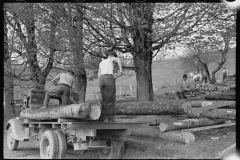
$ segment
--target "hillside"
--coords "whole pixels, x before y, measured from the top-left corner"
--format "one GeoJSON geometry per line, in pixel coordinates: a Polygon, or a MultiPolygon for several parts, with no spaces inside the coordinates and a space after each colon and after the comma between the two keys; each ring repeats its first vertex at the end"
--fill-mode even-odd
{"type": "MultiPolygon", "coordinates": [[[[163,60],[159,62],[155,61],[153,61],[152,68],[152,75],[154,87],[156,89],[162,88],[160,87],[165,86],[169,86],[163,81],[165,81],[170,85],[175,87],[176,81],[179,81],[184,73],[183,69],[181,68],[181,64],[179,59],[166,59],[168,60],[163,60]]],[[[130,76],[124,76],[120,77],[116,80],[117,94],[117,96],[120,92],[120,86],[121,88],[121,93],[122,93],[127,90],[128,90],[129,93],[130,86],[129,88],[130,84],[131,84],[134,94],[136,91],[136,80],[135,73],[132,71],[125,71],[128,75],[132,75],[130,76]]],[[[227,56],[227,60],[225,64],[224,64],[222,68],[228,69],[230,73],[235,72],[236,68],[236,48],[232,48],[228,53],[227,56]]],[[[93,81],[88,82],[87,89],[87,97],[93,93],[99,90],[98,85],[98,79],[96,79],[93,81]]],[[[215,63],[211,63],[210,65],[209,63],[209,69],[211,73],[216,67],[218,65],[215,63]]],[[[221,70],[217,72],[216,77],[218,79],[220,78],[222,73],[222,69],[221,70]]]]}

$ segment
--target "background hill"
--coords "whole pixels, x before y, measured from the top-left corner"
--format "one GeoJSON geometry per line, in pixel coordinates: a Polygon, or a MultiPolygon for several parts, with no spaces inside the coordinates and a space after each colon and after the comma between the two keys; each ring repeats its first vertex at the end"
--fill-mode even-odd
{"type": "MultiPolygon", "coordinates": [[[[159,62],[155,61],[153,61],[152,68],[152,74],[153,82],[155,93],[160,91],[163,86],[165,86],[169,88],[167,90],[174,90],[176,83],[177,82],[181,79],[183,74],[184,74],[184,70],[181,66],[181,62],[180,59],[167,59],[159,62]],[[171,87],[168,87],[167,82],[171,87]]],[[[136,79],[135,72],[133,71],[123,71],[129,76],[124,76],[117,78],[116,83],[117,95],[122,94],[130,94],[131,90],[130,91],[130,87],[132,87],[132,93],[136,95],[136,79]]],[[[226,68],[230,73],[235,73],[236,67],[236,48],[232,48],[227,54],[227,60],[226,62],[221,69],[217,72],[216,76],[217,80],[222,78],[222,68],[226,68]]],[[[96,80],[90,81],[88,82],[86,99],[91,99],[93,95],[93,93],[95,93],[99,90],[98,85],[98,79],[94,79],[96,80]]],[[[211,73],[217,66],[216,62],[209,64],[209,69],[211,73]]]]}

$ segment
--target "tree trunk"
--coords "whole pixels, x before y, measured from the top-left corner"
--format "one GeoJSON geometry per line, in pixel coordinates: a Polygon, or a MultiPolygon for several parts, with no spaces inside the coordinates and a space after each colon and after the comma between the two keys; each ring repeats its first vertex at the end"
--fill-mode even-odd
{"type": "Polygon", "coordinates": [[[179,120],[175,122],[161,122],[159,125],[159,130],[163,132],[176,130],[190,128],[206,126],[218,124],[224,123],[227,120],[223,119],[216,119],[216,120],[205,118],[201,118],[197,119],[191,119],[179,120]]]}
{"type": "Polygon", "coordinates": [[[211,82],[211,78],[210,73],[208,69],[208,65],[206,63],[202,63],[203,66],[205,70],[206,75],[208,80],[206,81],[211,82]]]}
{"type": "Polygon", "coordinates": [[[143,59],[137,55],[135,59],[136,59],[134,63],[138,66],[136,72],[137,90],[137,97],[138,101],[142,101],[140,102],[147,101],[152,101],[154,100],[154,96],[152,80],[152,72],[151,68],[152,62],[150,59],[147,61],[144,59],[143,59]]]}
{"type": "Polygon", "coordinates": [[[77,77],[75,77],[76,82],[75,83],[76,92],[79,94],[79,102],[77,103],[85,103],[86,90],[87,86],[87,76],[86,72],[84,68],[82,68],[82,71],[81,69],[80,74],[77,74],[77,77]]]}
{"type": "Polygon", "coordinates": [[[213,110],[202,112],[201,112],[197,114],[188,114],[188,117],[194,118],[198,118],[202,117],[203,118],[218,119],[226,119],[235,120],[236,118],[236,110],[234,109],[213,109],[213,110]]]}
{"type": "Polygon", "coordinates": [[[15,109],[13,104],[12,103],[14,100],[14,87],[12,71],[11,54],[9,53],[8,42],[7,32],[8,32],[6,20],[5,21],[6,15],[7,10],[4,10],[4,98],[5,106],[4,106],[6,110],[6,114],[15,114],[15,109]]]}
{"type": "Polygon", "coordinates": [[[73,19],[77,20],[72,24],[72,30],[71,35],[72,33],[70,40],[72,45],[73,55],[73,64],[74,72],[76,73],[75,80],[76,80],[75,87],[77,93],[79,93],[79,103],[84,103],[85,101],[86,90],[87,84],[87,76],[86,71],[84,67],[84,62],[83,43],[83,17],[84,11],[81,7],[78,11],[77,9],[77,16],[73,18],[73,19]]]}
{"type": "Polygon", "coordinates": [[[213,95],[207,95],[205,96],[205,100],[222,100],[235,101],[236,99],[236,92],[235,91],[231,91],[231,92],[222,93],[213,95]]]}
{"type": "MultiPolygon", "coordinates": [[[[124,103],[124,102],[115,104],[115,115],[169,115],[174,115],[185,114],[188,110],[187,111],[184,105],[183,107],[184,102],[186,102],[186,100],[156,100],[152,102],[147,101],[145,102],[128,102],[124,103]]],[[[104,112],[101,114],[105,114],[104,112]]]]}
{"type": "Polygon", "coordinates": [[[100,117],[101,113],[100,104],[95,104],[83,103],[81,104],[73,104],[65,106],[57,107],[53,108],[49,108],[40,110],[30,110],[32,109],[23,110],[20,114],[21,117],[24,118],[40,120],[48,120],[62,118],[79,118],[84,119],[88,118],[92,120],[96,120],[100,117]]]}
{"type": "Polygon", "coordinates": [[[130,17],[133,22],[130,24],[134,29],[131,33],[132,38],[133,40],[134,48],[135,52],[130,52],[133,56],[134,64],[136,67],[136,71],[135,69],[136,74],[137,88],[137,97],[138,101],[152,101],[154,100],[154,96],[152,80],[152,56],[153,54],[151,50],[152,48],[152,41],[151,37],[152,33],[153,15],[154,8],[153,4],[149,3],[131,3],[129,5],[132,10],[131,11],[131,17],[130,17]]]}

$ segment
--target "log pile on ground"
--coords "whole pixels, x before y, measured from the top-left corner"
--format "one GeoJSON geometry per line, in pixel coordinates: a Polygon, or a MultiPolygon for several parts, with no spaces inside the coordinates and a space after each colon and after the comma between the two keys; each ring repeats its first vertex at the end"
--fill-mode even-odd
{"type": "MultiPolygon", "coordinates": [[[[146,117],[140,117],[130,121],[135,122],[143,122],[147,123],[152,127],[140,130],[136,130],[132,131],[132,135],[138,135],[163,138],[164,137],[170,140],[175,140],[180,141],[184,143],[189,143],[195,141],[194,134],[189,137],[194,137],[194,138],[189,138],[192,140],[187,140],[182,131],[187,130],[191,132],[198,131],[198,128],[202,130],[214,128],[228,127],[229,126],[235,125],[236,113],[236,101],[235,81],[226,81],[215,85],[207,84],[200,86],[199,89],[202,95],[195,99],[189,98],[184,102],[181,100],[174,99],[173,92],[163,94],[163,98],[158,98],[159,101],[163,101],[167,102],[168,99],[170,105],[171,104],[174,103],[176,107],[177,104],[182,105],[175,108],[180,111],[181,109],[181,114],[173,115],[179,117],[179,119],[174,121],[165,120],[162,116],[166,116],[170,112],[164,112],[166,115],[162,115],[156,110],[156,115],[152,114],[154,113],[149,114],[149,110],[147,110],[148,113],[146,117]],[[230,122],[234,122],[230,125],[226,125],[230,122]],[[169,96],[169,98],[166,97],[169,96]]],[[[154,108],[157,109],[160,108],[155,105],[159,105],[155,103],[154,108]]],[[[145,109],[141,110],[141,114],[143,115],[145,109]]],[[[135,106],[132,103],[131,106],[135,106]]],[[[142,106],[139,103],[138,106],[142,106]]],[[[122,109],[122,114],[124,111],[122,109]]],[[[142,108],[146,108],[146,106],[142,108]]],[[[154,110],[151,111],[154,112],[154,110]]]]}

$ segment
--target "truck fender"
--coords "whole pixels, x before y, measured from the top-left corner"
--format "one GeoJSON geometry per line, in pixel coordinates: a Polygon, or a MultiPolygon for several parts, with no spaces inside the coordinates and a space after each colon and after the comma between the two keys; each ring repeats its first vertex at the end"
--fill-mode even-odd
{"type": "Polygon", "coordinates": [[[12,132],[10,134],[12,138],[16,140],[23,141],[25,139],[27,139],[27,136],[25,136],[25,129],[22,125],[22,121],[17,118],[13,118],[15,119],[10,119],[7,123],[6,127],[7,131],[11,125],[11,130],[12,132]]]}

